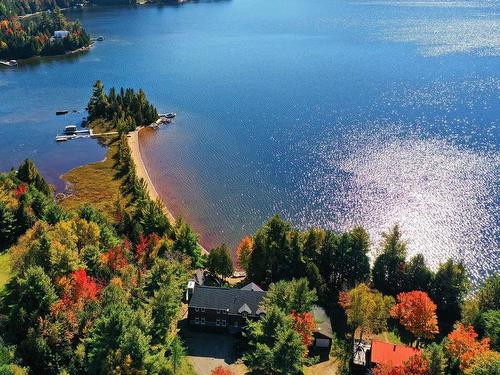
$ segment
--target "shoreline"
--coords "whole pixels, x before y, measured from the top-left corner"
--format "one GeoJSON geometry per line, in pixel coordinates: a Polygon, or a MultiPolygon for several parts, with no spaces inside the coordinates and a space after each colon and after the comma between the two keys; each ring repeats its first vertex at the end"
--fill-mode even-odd
{"type": "MultiPolygon", "coordinates": [[[[159,195],[149,175],[140,150],[139,137],[139,132],[145,127],[140,127],[133,131],[128,133],[127,140],[128,145],[131,151],[131,157],[133,162],[134,162],[137,178],[143,178],[146,183],[147,191],[150,198],[155,201],[158,200],[160,201],[164,212],[172,226],[175,226],[176,219],[159,195]]],[[[210,254],[198,240],[198,244],[201,249],[202,254],[206,255],[210,254]]]]}
{"type": "Polygon", "coordinates": [[[146,167],[144,163],[140,149],[139,138],[139,132],[143,129],[142,127],[128,133],[127,140],[129,147],[131,151],[131,156],[135,166],[136,174],[139,179],[142,178],[146,183],[147,191],[150,198],[155,201],[160,199],[165,214],[172,225],[175,225],[175,218],[171,211],[167,208],[165,204],[161,199],[153,183],[152,182],[146,167]]]}

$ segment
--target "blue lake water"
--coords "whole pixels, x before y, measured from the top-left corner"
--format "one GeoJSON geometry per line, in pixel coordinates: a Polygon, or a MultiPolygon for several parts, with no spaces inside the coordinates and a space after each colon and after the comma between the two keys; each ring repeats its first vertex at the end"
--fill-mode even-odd
{"type": "Polygon", "coordinates": [[[178,115],[173,125],[143,134],[140,143],[153,180],[168,206],[193,224],[207,247],[224,241],[233,247],[243,235],[251,233],[272,214],[279,213],[301,228],[315,225],[343,231],[357,224],[366,226],[377,249],[382,231],[399,222],[408,241],[410,253],[423,252],[433,267],[450,256],[464,260],[475,279],[500,270],[499,170],[500,46],[500,3],[495,1],[234,0],[190,3],[175,7],[125,7],[95,8],[67,13],[72,18],[79,19],[92,34],[106,37],[87,54],[26,63],[13,70],[0,69],[0,169],[8,169],[26,157],[33,158],[52,183],[64,187],[58,176],[75,166],[104,158],[105,150],[94,141],[84,140],[55,144],[53,138],[62,127],[81,117],[55,117],[55,109],[84,109],[94,80],[102,79],[106,85],[142,87],[161,111],[175,111],[178,115]]]}

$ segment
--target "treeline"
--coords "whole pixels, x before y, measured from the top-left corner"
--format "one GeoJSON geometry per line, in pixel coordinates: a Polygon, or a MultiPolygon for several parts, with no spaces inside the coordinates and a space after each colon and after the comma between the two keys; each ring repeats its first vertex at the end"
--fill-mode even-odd
{"type": "Polygon", "coordinates": [[[153,105],[149,103],[143,90],[141,88],[137,93],[131,88],[121,88],[118,94],[114,87],[110,89],[108,94],[105,93],[103,84],[100,80],[95,82],[92,95],[88,104],[89,120],[93,122],[99,121],[98,126],[109,129],[115,129],[122,133],[135,130],[137,126],[148,125],[159,118],[157,110],[153,105]]]}
{"type": "Polygon", "coordinates": [[[397,225],[384,235],[381,248],[371,270],[368,254],[370,250],[370,239],[368,233],[361,227],[342,233],[315,228],[302,232],[291,227],[289,223],[275,216],[259,229],[253,237],[243,238],[238,249],[240,265],[247,270],[249,279],[266,287],[276,281],[305,277],[318,292],[319,298],[323,305],[331,307],[336,306],[341,291],[349,290],[360,283],[369,283],[383,294],[395,297],[400,293],[417,289],[427,292],[436,303],[442,332],[448,332],[460,316],[460,308],[464,297],[470,288],[464,265],[451,259],[440,265],[436,272],[430,270],[421,253],[408,260],[406,246],[397,225]]]}
{"type": "Polygon", "coordinates": [[[40,55],[46,56],[62,54],[68,51],[72,51],[90,45],[90,37],[81,26],[79,22],[69,22],[57,8],[53,13],[45,13],[27,18],[22,19],[15,17],[0,21],[0,59],[10,59],[27,58],[40,55]],[[64,30],[69,32],[68,36],[61,38],[53,38],[54,34],[58,30],[64,30]]]}
{"type": "Polygon", "coordinates": [[[15,16],[20,16],[33,13],[50,10],[54,10],[58,8],[65,8],[70,7],[82,2],[84,1],[78,0],[6,0],[1,2],[0,3],[0,19],[8,18],[15,16]]]}

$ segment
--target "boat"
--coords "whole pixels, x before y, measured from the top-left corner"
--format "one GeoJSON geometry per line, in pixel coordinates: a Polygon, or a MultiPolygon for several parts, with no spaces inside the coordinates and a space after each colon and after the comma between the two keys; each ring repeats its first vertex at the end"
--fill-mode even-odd
{"type": "Polygon", "coordinates": [[[77,132],[77,128],[76,125],[69,125],[64,128],[64,134],[68,135],[72,135],[76,133],[77,132]]]}
{"type": "Polygon", "coordinates": [[[98,41],[103,41],[104,39],[104,37],[102,36],[100,36],[95,39],[98,41]]]}
{"type": "Polygon", "coordinates": [[[1,64],[5,66],[12,67],[19,65],[17,64],[19,63],[15,60],[8,60],[10,61],[1,60],[0,63],[1,64]]]}
{"type": "Polygon", "coordinates": [[[57,143],[58,142],[61,142],[68,141],[69,138],[66,136],[57,135],[55,139],[57,143]]]}
{"type": "Polygon", "coordinates": [[[56,115],[64,115],[69,113],[69,111],[67,110],[59,110],[61,111],[56,111],[56,115]]]}
{"type": "Polygon", "coordinates": [[[170,119],[176,117],[176,113],[170,112],[169,113],[161,114],[158,116],[168,118],[170,119]]]}

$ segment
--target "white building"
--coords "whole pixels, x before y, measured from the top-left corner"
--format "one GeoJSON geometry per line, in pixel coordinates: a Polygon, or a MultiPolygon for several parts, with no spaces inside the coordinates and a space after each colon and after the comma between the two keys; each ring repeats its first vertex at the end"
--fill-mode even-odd
{"type": "Polygon", "coordinates": [[[63,39],[69,36],[69,31],[63,30],[58,30],[54,32],[54,38],[58,38],[63,39]]]}

